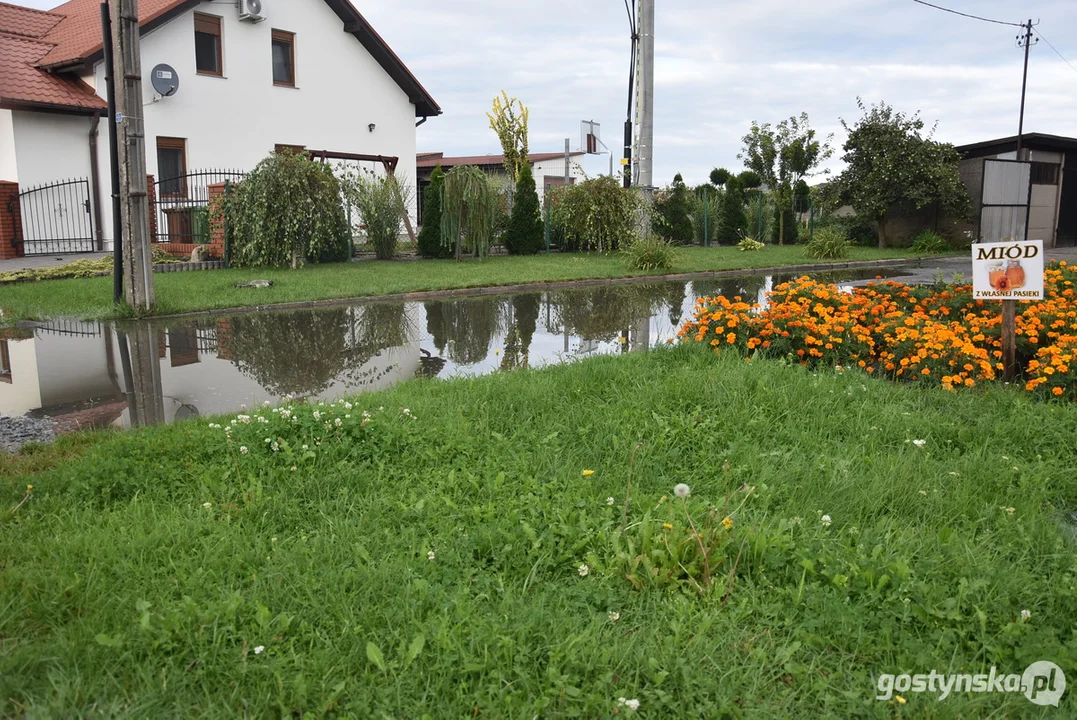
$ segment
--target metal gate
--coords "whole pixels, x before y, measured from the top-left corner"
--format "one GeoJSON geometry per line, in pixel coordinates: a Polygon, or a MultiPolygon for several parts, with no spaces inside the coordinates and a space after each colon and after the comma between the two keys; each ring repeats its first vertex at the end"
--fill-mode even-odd
{"type": "Polygon", "coordinates": [[[86,177],[41,185],[20,192],[19,198],[22,221],[24,251],[26,255],[90,252],[97,250],[94,238],[90,182],[86,177]]]}
{"type": "Polygon", "coordinates": [[[1027,237],[1031,199],[1031,162],[1026,161],[985,159],[981,195],[981,208],[979,238],[981,242],[1024,241],[1027,237]]]}
{"type": "Polygon", "coordinates": [[[237,183],[245,177],[245,172],[233,169],[207,169],[187,173],[177,177],[163,178],[155,181],[155,206],[150,209],[155,215],[156,232],[152,241],[162,243],[205,244],[210,243],[210,186],[227,182],[237,183]]]}

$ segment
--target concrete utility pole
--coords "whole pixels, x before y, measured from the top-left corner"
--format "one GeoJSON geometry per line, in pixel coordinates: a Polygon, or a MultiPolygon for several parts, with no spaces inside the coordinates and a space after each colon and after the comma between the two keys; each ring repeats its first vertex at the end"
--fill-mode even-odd
{"type": "Polygon", "coordinates": [[[639,102],[637,148],[638,176],[635,185],[646,190],[653,187],[654,94],[655,28],[655,0],[639,0],[639,87],[638,98],[639,102]]]}
{"type": "Polygon", "coordinates": [[[143,113],[138,0],[111,0],[110,13],[113,44],[113,81],[120,83],[116,97],[116,118],[120,151],[120,194],[123,246],[124,289],[128,304],[137,309],[151,309],[154,304],[154,292],[152,258],[150,250],[145,138],[143,113]]]}
{"type": "Polygon", "coordinates": [[[564,179],[564,187],[568,188],[570,184],[571,172],[570,164],[571,162],[570,139],[566,137],[565,142],[565,156],[564,179]]]}

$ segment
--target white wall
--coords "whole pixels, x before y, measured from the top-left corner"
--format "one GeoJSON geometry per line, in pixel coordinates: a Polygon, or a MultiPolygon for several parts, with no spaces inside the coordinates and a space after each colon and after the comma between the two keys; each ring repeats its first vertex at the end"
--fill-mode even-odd
{"type": "MultiPolygon", "coordinates": [[[[157,176],[156,140],[158,136],[187,138],[187,169],[223,168],[251,169],[279,144],[303,145],[310,149],[399,156],[398,178],[413,185],[415,176],[415,109],[404,93],[353,35],[344,32],[341,20],[323,0],[292,0],[265,4],[267,20],[258,24],[239,21],[235,7],[231,3],[205,2],[142,38],[142,62],[148,172],[157,176]],[[223,78],[196,74],[193,13],[197,11],[222,17],[223,78]],[[296,89],[272,85],[271,32],[276,29],[295,33],[296,89]],[[150,71],[160,62],[173,66],[181,77],[178,94],[152,103],[155,94],[149,81],[150,71]],[[370,123],[377,125],[374,133],[367,130],[370,123]]],[[[101,169],[108,174],[108,136],[101,143],[101,169]]],[[[98,63],[94,87],[104,89],[103,66],[98,63]]],[[[111,236],[110,208],[106,207],[105,236],[111,236]]]]}
{"type": "Polygon", "coordinates": [[[39,378],[35,339],[7,340],[11,369],[11,382],[0,382],[0,414],[16,417],[21,416],[30,410],[41,407],[41,384],[39,378]]]}
{"type": "MultiPolygon", "coordinates": [[[[544,178],[548,176],[559,178],[563,181],[565,161],[563,157],[557,159],[541,161],[533,165],[533,173],[535,177],[537,190],[540,198],[544,196],[545,188],[544,178]]],[[[575,179],[576,184],[581,182],[584,176],[580,163],[584,158],[583,156],[572,156],[570,160],[570,177],[575,179]]]]}
{"type": "Polygon", "coordinates": [[[0,181],[18,182],[18,172],[16,158],[16,151],[13,114],[12,110],[0,109],[0,181]]]}
{"type": "Polygon", "coordinates": [[[89,134],[90,118],[86,116],[69,115],[54,113],[12,111],[20,191],[37,185],[76,178],[88,178],[90,174],[89,134]]]}

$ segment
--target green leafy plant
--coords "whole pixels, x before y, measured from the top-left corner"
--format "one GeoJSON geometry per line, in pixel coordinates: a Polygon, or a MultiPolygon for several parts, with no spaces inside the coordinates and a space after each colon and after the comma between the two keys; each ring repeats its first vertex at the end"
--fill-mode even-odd
{"type": "Polygon", "coordinates": [[[349,230],[342,202],[341,184],[330,165],[312,160],[306,153],[271,153],[243,181],[233,186],[231,196],[221,205],[231,231],[233,264],[240,266],[281,267],[289,266],[294,269],[307,262],[330,262],[347,260],[349,250],[349,230]]]}
{"type": "Polygon", "coordinates": [[[643,211],[642,202],[638,194],[622,187],[617,179],[607,176],[587,180],[558,192],[556,199],[555,222],[563,239],[563,249],[605,252],[617,251],[622,245],[630,244],[637,235],[638,224],[643,211]]]}
{"type": "Polygon", "coordinates": [[[511,254],[529,255],[538,253],[544,243],[544,229],[534,177],[530,164],[526,163],[520,169],[519,177],[516,183],[512,211],[508,222],[503,244],[511,254]]]}
{"type": "Polygon", "coordinates": [[[408,203],[406,193],[393,176],[378,175],[371,171],[365,170],[357,173],[351,172],[344,174],[342,185],[345,194],[358,209],[365,227],[368,242],[372,245],[377,259],[391,259],[396,253],[399,237],[407,211],[408,203]]]}
{"type": "Polygon", "coordinates": [[[940,254],[950,249],[948,241],[941,235],[935,231],[927,230],[923,230],[914,237],[911,249],[915,254],[940,254]]]}
{"type": "Polygon", "coordinates": [[[690,199],[688,190],[683,181],[682,176],[678,173],[674,178],[672,186],[656,195],[653,206],[652,229],[675,245],[687,245],[692,243],[694,231],[690,210],[690,199]]]}
{"type": "Polygon", "coordinates": [[[737,246],[738,250],[750,252],[753,251],[758,251],[764,248],[766,244],[745,236],[737,246]]]}
{"type": "Polygon", "coordinates": [[[809,256],[819,259],[842,259],[848,256],[851,244],[843,232],[834,226],[815,230],[813,239],[806,245],[806,251],[809,256]]]}
{"type": "Polygon", "coordinates": [[[718,228],[721,212],[723,192],[708,184],[697,186],[689,196],[689,215],[693,230],[693,239],[696,244],[707,245],[717,240],[718,228]]]}
{"type": "Polygon", "coordinates": [[[454,249],[443,244],[441,238],[442,210],[442,200],[445,174],[439,164],[433,171],[430,184],[424,189],[424,194],[422,226],[417,239],[417,248],[420,255],[427,258],[450,258],[454,249]]]}
{"type": "Polygon", "coordinates": [[[666,240],[653,235],[646,238],[640,238],[635,240],[621,251],[626,265],[629,269],[642,271],[665,270],[671,268],[675,261],[676,255],[674,250],[666,240]]]}
{"type": "Polygon", "coordinates": [[[744,208],[744,194],[743,189],[738,178],[731,177],[727,180],[723,197],[722,208],[717,237],[719,243],[725,245],[733,245],[737,243],[747,228],[747,220],[744,208]]]}
{"type": "MultiPolygon", "coordinates": [[[[82,259],[58,266],[43,268],[30,268],[0,273],[0,283],[31,282],[46,280],[77,278],[85,278],[112,274],[114,263],[113,257],[107,257],[96,260],[82,259]]],[[[152,264],[167,264],[184,262],[184,258],[177,258],[164,251],[157,245],[151,245],[152,264]]]]}
{"type": "Polygon", "coordinates": [[[443,245],[452,249],[457,260],[461,259],[463,252],[467,251],[481,258],[486,256],[489,248],[495,238],[495,228],[500,197],[483,171],[476,166],[456,166],[446,174],[442,196],[441,240],[443,245]]]}

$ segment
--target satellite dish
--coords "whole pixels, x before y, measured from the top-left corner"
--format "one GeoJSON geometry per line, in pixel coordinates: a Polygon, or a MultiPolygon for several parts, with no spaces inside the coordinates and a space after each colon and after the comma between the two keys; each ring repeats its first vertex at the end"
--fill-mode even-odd
{"type": "Polygon", "coordinates": [[[179,77],[177,72],[170,65],[164,64],[158,64],[151,72],[151,83],[155,91],[164,97],[169,97],[175,95],[179,87],[179,77]]]}

